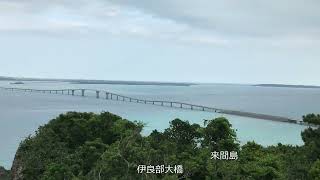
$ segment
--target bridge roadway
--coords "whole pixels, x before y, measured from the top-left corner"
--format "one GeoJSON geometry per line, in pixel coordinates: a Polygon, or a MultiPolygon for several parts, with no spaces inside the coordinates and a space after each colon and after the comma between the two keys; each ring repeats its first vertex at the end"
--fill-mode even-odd
{"type": "Polygon", "coordinates": [[[186,103],[174,101],[170,101],[152,100],[141,99],[125,96],[102,90],[88,89],[49,89],[51,90],[45,89],[28,89],[22,88],[4,87],[0,87],[2,89],[12,91],[36,92],[43,93],[56,94],[60,94],[73,96],[88,97],[94,97],[98,99],[102,99],[103,98],[109,100],[123,101],[135,103],[139,103],[155,105],[168,107],[173,108],[187,109],[191,110],[211,112],[232,115],[260,119],[297,124],[306,125],[304,122],[297,120],[284,117],[264,114],[248,112],[231,110],[215,108],[211,107],[186,103]]]}

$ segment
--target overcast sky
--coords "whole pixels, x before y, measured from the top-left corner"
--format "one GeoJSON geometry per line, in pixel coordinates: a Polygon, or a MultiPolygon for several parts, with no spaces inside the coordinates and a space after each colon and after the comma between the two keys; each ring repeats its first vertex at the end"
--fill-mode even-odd
{"type": "Polygon", "coordinates": [[[95,79],[192,82],[243,83],[279,83],[320,85],[320,0],[273,0],[263,1],[241,0],[160,0],[156,1],[148,0],[28,0],[0,0],[0,76],[95,79]]]}

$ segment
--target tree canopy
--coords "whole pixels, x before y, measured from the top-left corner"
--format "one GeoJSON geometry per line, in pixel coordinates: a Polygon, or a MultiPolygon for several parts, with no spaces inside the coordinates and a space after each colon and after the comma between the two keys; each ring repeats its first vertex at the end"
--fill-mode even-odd
{"type": "MultiPolygon", "coordinates": [[[[226,118],[218,118],[210,120],[203,126],[178,119],[171,121],[169,127],[162,132],[155,130],[147,136],[142,136],[143,122],[132,122],[105,111],[101,114],[69,112],[59,116],[37,130],[35,134],[27,138],[21,143],[17,153],[22,163],[21,167],[24,179],[43,180],[76,180],[133,179],[191,179],[195,180],[202,179],[255,179],[259,180],[280,179],[320,179],[320,128],[308,128],[302,134],[302,138],[305,143],[305,146],[293,146],[279,144],[275,146],[264,147],[254,142],[249,142],[242,146],[238,142],[235,131],[232,126],[226,118]],[[138,165],[183,165],[183,173],[157,174],[137,173],[138,165]],[[212,159],[213,151],[232,151],[238,153],[238,159],[232,160],[220,160],[212,159]]],[[[307,115],[306,119],[313,119],[319,115],[307,115]]]]}

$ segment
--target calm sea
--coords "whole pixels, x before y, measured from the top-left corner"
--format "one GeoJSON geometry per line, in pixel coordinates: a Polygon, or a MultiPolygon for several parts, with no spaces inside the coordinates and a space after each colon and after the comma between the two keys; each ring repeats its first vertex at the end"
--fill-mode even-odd
{"type": "MultiPolygon", "coordinates": [[[[202,112],[174,109],[164,107],[100,99],[76,97],[61,95],[35,93],[15,92],[0,90],[0,165],[10,169],[16,151],[20,142],[30,134],[33,134],[36,129],[61,113],[69,111],[85,111],[96,112],[109,111],[130,120],[137,120],[146,123],[144,134],[148,134],[154,129],[163,130],[169,126],[169,122],[175,118],[179,118],[195,123],[203,124],[203,119],[211,119],[222,116],[227,117],[230,121],[236,130],[239,141],[243,144],[248,141],[254,141],[263,145],[274,145],[278,143],[300,145],[303,143],[300,136],[301,131],[306,127],[303,126],[256,119],[202,112]]],[[[239,110],[283,116],[297,119],[301,119],[301,116],[308,113],[320,113],[320,108],[318,104],[320,101],[320,89],[286,88],[278,88],[258,87],[247,85],[236,85],[214,84],[187,86],[146,86],[124,85],[105,85],[57,83],[31,82],[27,82],[21,85],[11,85],[6,81],[0,81],[0,86],[13,87],[46,89],[79,88],[101,89],[128,96],[144,99],[172,100],[226,109],[239,110]]]]}

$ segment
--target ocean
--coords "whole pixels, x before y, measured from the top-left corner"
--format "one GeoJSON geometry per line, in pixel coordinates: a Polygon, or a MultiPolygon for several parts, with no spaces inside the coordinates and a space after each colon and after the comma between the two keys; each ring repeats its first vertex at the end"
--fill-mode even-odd
{"type": "MultiPolygon", "coordinates": [[[[203,124],[204,119],[211,119],[223,116],[228,118],[236,131],[238,139],[242,145],[249,141],[254,141],[265,146],[272,145],[276,145],[277,143],[299,145],[303,144],[300,134],[307,127],[300,125],[285,123],[206,112],[185,110],[158,106],[84,97],[76,97],[57,94],[48,94],[13,91],[15,92],[0,90],[0,165],[10,169],[16,151],[20,142],[28,136],[33,134],[41,124],[43,125],[60,114],[69,111],[96,112],[108,111],[132,121],[136,120],[141,121],[146,124],[143,134],[147,135],[154,129],[161,131],[168,127],[171,120],[178,118],[194,123],[203,124]]],[[[7,81],[0,81],[0,86],[11,87],[43,89],[55,89],[76,88],[97,89],[104,90],[123,95],[142,99],[159,100],[171,100],[219,108],[252,112],[281,116],[296,119],[301,119],[302,115],[309,113],[320,113],[320,108],[318,104],[320,101],[320,89],[306,88],[268,87],[260,87],[249,85],[223,84],[203,84],[188,86],[131,85],[87,84],[71,84],[67,82],[25,82],[25,84],[14,85],[7,81]]]]}

